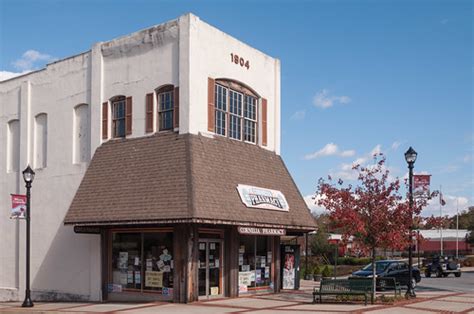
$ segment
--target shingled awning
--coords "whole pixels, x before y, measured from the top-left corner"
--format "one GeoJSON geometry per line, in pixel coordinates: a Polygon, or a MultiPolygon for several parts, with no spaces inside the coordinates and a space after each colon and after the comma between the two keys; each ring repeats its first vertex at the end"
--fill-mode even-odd
{"type": "Polygon", "coordinates": [[[280,156],[258,146],[227,139],[222,137],[210,138],[200,135],[179,135],[171,132],[142,138],[113,140],[105,143],[97,149],[64,220],[64,224],[85,225],[150,224],[163,223],[198,223],[225,224],[312,230],[316,228],[315,221],[283,162],[280,156]],[[243,184],[281,191],[285,196],[290,208],[288,212],[249,208],[243,204],[237,190],[238,184],[243,184]]]}

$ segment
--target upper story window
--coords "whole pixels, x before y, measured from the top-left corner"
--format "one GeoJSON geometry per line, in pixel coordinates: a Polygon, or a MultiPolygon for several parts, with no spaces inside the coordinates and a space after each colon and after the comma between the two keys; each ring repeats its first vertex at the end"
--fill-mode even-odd
{"type": "Polygon", "coordinates": [[[174,92],[174,87],[171,85],[167,85],[157,90],[157,99],[158,113],[159,129],[160,131],[165,130],[169,130],[174,128],[174,97],[175,99],[174,92]]]}
{"type": "Polygon", "coordinates": [[[117,96],[112,102],[112,119],[113,137],[125,137],[126,133],[126,100],[124,96],[117,96]]]}
{"type": "Polygon", "coordinates": [[[247,142],[256,143],[257,139],[256,133],[257,131],[257,98],[252,95],[247,94],[243,91],[238,91],[228,87],[219,84],[215,84],[215,133],[237,140],[243,140],[247,142]]]}

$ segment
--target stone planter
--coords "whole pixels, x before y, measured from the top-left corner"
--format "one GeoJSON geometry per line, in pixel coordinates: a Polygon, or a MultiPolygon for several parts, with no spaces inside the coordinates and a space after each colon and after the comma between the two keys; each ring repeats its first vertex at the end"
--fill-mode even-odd
{"type": "Polygon", "coordinates": [[[313,275],[314,281],[320,282],[322,277],[322,275],[320,274],[315,274],[313,275]]]}

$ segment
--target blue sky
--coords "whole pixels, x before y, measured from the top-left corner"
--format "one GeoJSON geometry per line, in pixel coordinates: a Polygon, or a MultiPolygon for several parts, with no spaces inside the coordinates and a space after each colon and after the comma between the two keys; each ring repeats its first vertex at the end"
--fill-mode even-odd
{"type": "MultiPolygon", "coordinates": [[[[383,151],[387,156],[387,164],[394,177],[404,177],[407,172],[403,154],[411,144],[419,153],[414,172],[432,173],[432,188],[437,189],[442,185],[447,204],[442,211],[455,214],[457,200],[461,209],[474,205],[473,149],[474,145],[473,108],[473,6],[471,1],[210,1],[84,1],[44,1],[0,0],[0,74],[4,77],[11,72],[21,72],[43,67],[47,62],[88,50],[94,42],[104,41],[173,19],[190,11],[207,22],[260,50],[281,60],[282,130],[282,155],[303,195],[313,194],[318,178],[331,174],[349,181],[354,177],[347,168],[356,160],[367,160],[372,151],[383,151]]],[[[434,201],[425,211],[425,215],[440,212],[434,201]]]]}

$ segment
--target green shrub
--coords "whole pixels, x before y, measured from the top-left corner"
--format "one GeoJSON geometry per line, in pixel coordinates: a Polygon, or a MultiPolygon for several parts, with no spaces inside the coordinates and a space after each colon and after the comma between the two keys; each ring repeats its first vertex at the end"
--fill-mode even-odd
{"type": "Polygon", "coordinates": [[[316,265],[313,270],[313,274],[316,275],[321,275],[321,270],[319,266],[317,265],[316,265]]]}
{"type": "Polygon", "coordinates": [[[322,271],[322,276],[325,277],[330,277],[331,275],[331,271],[328,266],[327,264],[322,271]]]}

